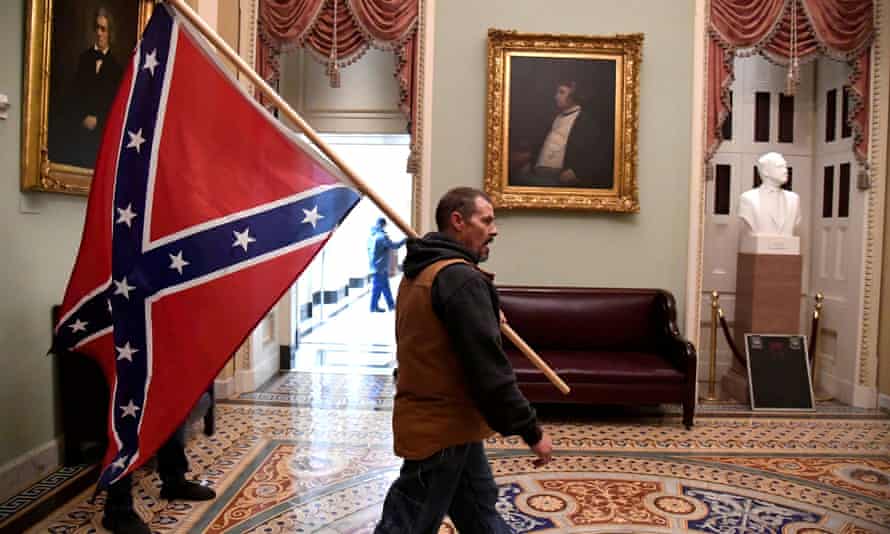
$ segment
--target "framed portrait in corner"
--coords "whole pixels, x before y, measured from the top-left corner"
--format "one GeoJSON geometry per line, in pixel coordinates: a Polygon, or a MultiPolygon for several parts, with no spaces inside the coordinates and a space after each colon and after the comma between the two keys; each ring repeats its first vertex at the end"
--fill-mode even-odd
{"type": "Polygon", "coordinates": [[[485,188],[497,208],[559,209],[638,213],[637,152],[640,65],[642,58],[643,34],[618,35],[605,37],[519,33],[491,28],[488,33],[488,75],[486,165],[485,188]]]}
{"type": "Polygon", "coordinates": [[[26,28],[21,190],[26,191],[45,191],[84,195],[88,193],[106,115],[115,96],[127,63],[152,12],[155,0],[27,0],[26,28]]]}

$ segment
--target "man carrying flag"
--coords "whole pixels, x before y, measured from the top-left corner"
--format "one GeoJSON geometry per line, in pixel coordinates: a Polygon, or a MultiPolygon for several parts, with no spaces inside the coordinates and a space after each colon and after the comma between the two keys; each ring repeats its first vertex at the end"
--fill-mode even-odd
{"type": "Polygon", "coordinates": [[[167,5],[159,3],[129,64],[108,117],[93,179],[81,245],[55,330],[54,346],[86,354],[98,361],[110,385],[109,445],[99,483],[100,490],[123,479],[161,448],[241,343],[301,273],[360,198],[338,169],[290,132],[246,95],[187,22],[167,5]]]}

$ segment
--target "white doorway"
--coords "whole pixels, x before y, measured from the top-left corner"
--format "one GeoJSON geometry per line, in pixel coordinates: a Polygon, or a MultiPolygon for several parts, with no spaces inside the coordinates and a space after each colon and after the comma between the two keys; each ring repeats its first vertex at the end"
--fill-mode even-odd
{"type": "MultiPolygon", "coordinates": [[[[371,313],[371,279],[367,244],[372,226],[383,214],[369,199],[364,198],[346,218],[330,240],[301,276],[296,285],[297,350],[295,360],[296,370],[303,371],[361,374],[390,374],[395,364],[394,312],[371,313]]],[[[406,135],[327,134],[321,136],[363,180],[384,199],[405,220],[410,221],[413,208],[413,179],[406,171],[411,139],[406,135]]],[[[385,230],[394,242],[404,239],[403,233],[390,221],[385,230]]],[[[394,297],[400,280],[400,270],[396,267],[389,281],[394,297]]],[[[394,260],[399,267],[406,251],[402,246],[394,260]]]]}
{"type": "Polygon", "coordinates": [[[860,275],[864,267],[866,193],[856,188],[856,177],[860,171],[853,153],[853,131],[845,125],[843,115],[846,110],[844,86],[850,73],[850,67],[844,63],[821,58],[817,63],[816,97],[817,105],[814,151],[814,194],[810,204],[813,238],[810,258],[810,287],[825,294],[825,305],[820,324],[817,371],[819,383],[831,394],[848,404],[855,404],[856,391],[857,359],[861,331],[859,307],[862,297],[862,281],[860,275]]]}
{"type": "MultiPolygon", "coordinates": [[[[740,226],[738,215],[738,202],[742,193],[757,186],[756,164],[759,157],[768,152],[779,152],[785,157],[790,172],[787,188],[801,196],[801,204],[808,207],[813,194],[812,189],[814,106],[813,102],[815,70],[813,63],[802,66],[801,82],[796,95],[791,100],[781,94],[787,70],[754,56],[735,60],[735,80],[731,88],[731,113],[723,130],[724,140],[711,162],[711,179],[706,182],[706,192],[703,284],[700,304],[702,312],[702,330],[709,338],[711,326],[710,317],[711,291],[717,291],[728,322],[733,323],[736,293],[736,271],[740,226]]],[[[800,304],[802,310],[806,308],[808,259],[809,255],[811,209],[804,208],[798,232],[801,238],[801,250],[804,257],[802,293],[800,304]]],[[[723,336],[718,334],[717,374],[718,380],[730,367],[733,357],[723,336]]],[[[706,354],[700,360],[699,378],[708,378],[710,361],[706,354]]],[[[807,324],[802,315],[800,329],[807,324]]]]}
{"type": "MultiPolygon", "coordinates": [[[[826,298],[821,323],[818,355],[819,385],[847,404],[853,404],[853,377],[859,330],[855,306],[860,300],[860,289],[855,276],[862,269],[864,194],[855,187],[856,168],[850,131],[843,127],[844,87],[849,73],[847,64],[823,59],[806,64],[801,68],[801,83],[792,100],[782,94],[787,70],[755,56],[735,59],[735,80],[731,88],[731,115],[724,130],[725,140],[709,165],[710,178],[706,183],[702,292],[700,299],[702,339],[710,338],[710,293],[715,290],[721,293],[720,302],[730,324],[734,318],[739,225],[737,206],[740,194],[756,186],[756,161],[763,153],[775,151],[784,155],[790,170],[789,188],[801,197],[802,219],[799,231],[803,261],[800,333],[810,336],[810,316],[816,292],[823,292],[826,298]]],[[[719,333],[716,372],[718,380],[728,370],[733,358],[723,337],[719,333]]],[[[703,351],[699,371],[702,380],[709,376],[709,356],[703,351]]]]}

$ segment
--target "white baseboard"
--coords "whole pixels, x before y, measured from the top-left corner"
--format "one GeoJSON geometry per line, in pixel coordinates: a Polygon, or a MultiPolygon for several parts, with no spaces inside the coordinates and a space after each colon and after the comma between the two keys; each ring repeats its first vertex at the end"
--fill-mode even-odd
{"type": "Polygon", "coordinates": [[[850,380],[840,379],[832,375],[820,373],[820,380],[818,387],[833,396],[837,401],[857,408],[874,409],[878,406],[879,400],[878,390],[873,387],[862,386],[850,380]]]}
{"type": "Polygon", "coordinates": [[[217,399],[228,399],[233,397],[236,393],[235,382],[233,376],[225,379],[216,379],[214,382],[214,393],[217,399]]]}
{"type": "Polygon", "coordinates": [[[254,389],[258,388],[264,384],[270,379],[280,372],[280,354],[278,350],[275,350],[274,354],[265,360],[259,363],[259,365],[254,368],[254,389]]]}
{"type": "Polygon", "coordinates": [[[254,391],[279,372],[280,366],[280,358],[277,352],[274,356],[269,357],[252,368],[245,370],[236,370],[234,378],[236,393],[242,393],[254,391]]]}
{"type": "Polygon", "coordinates": [[[846,405],[855,406],[855,386],[852,381],[839,378],[827,372],[820,372],[815,385],[818,390],[817,395],[821,392],[827,393],[832,396],[836,400],[846,405]]]}
{"type": "Polygon", "coordinates": [[[237,394],[253,391],[255,386],[254,375],[253,370],[237,370],[234,375],[235,390],[237,394]]]}
{"type": "Polygon", "coordinates": [[[870,409],[876,408],[878,404],[878,392],[876,388],[857,385],[854,386],[853,393],[853,398],[852,405],[855,407],[870,409]]]}
{"type": "Polygon", "coordinates": [[[59,467],[61,463],[61,438],[56,438],[0,466],[0,502],[4,501],[40,479],[59,467]]]}
{"type": "Polygon", "coordinates": [[[884,394],[880,394],[879,397],[879,407],[882,409],[890,411],[890,395],[884,394]]]}

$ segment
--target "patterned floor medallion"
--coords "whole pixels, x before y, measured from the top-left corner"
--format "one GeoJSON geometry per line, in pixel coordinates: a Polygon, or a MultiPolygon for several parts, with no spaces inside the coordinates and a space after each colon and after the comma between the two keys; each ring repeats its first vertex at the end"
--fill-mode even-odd
{"type": "MultiPolygon", "coordinates": [[[[499,488],[498,511],[516,533],[696,533],[857,534],[890,533],[890,418],[870,415],[857,418],[729,417],[698,416],[695,427],[688,432],[677,421],[563,421],[546,424],[559,453],[551,464],[537,470],[519,439],[495,437],[485,443],[499,488]]],[[[135,507],[155,532],[372,534],[387,490],[401,463],[391,452],[391,413],[360,404],[387,394],[391,381],[354,381],[364,396],[345,408],[256,402],[219,402],[216,435],[211,437],[195,432],[188,449],[193,477],[206,481],[218,491],[217,499],[208,503],[167,502],[159,497],[159,479],[149,466],[136,473],[135,507]]],[[[102,494],[91,504],[89,490],[55,512],[30,532],[77,533],[101,532],[102,494]]],[[[290,395],[285,384],[309,380],[314,396],[325,390],[335,396],[349,389],[343,380],[298,378],[287,374],[271,387],[290,395]]],[[[458,531],[447,519],[439,533],[452,534],[458,531]]]]}

